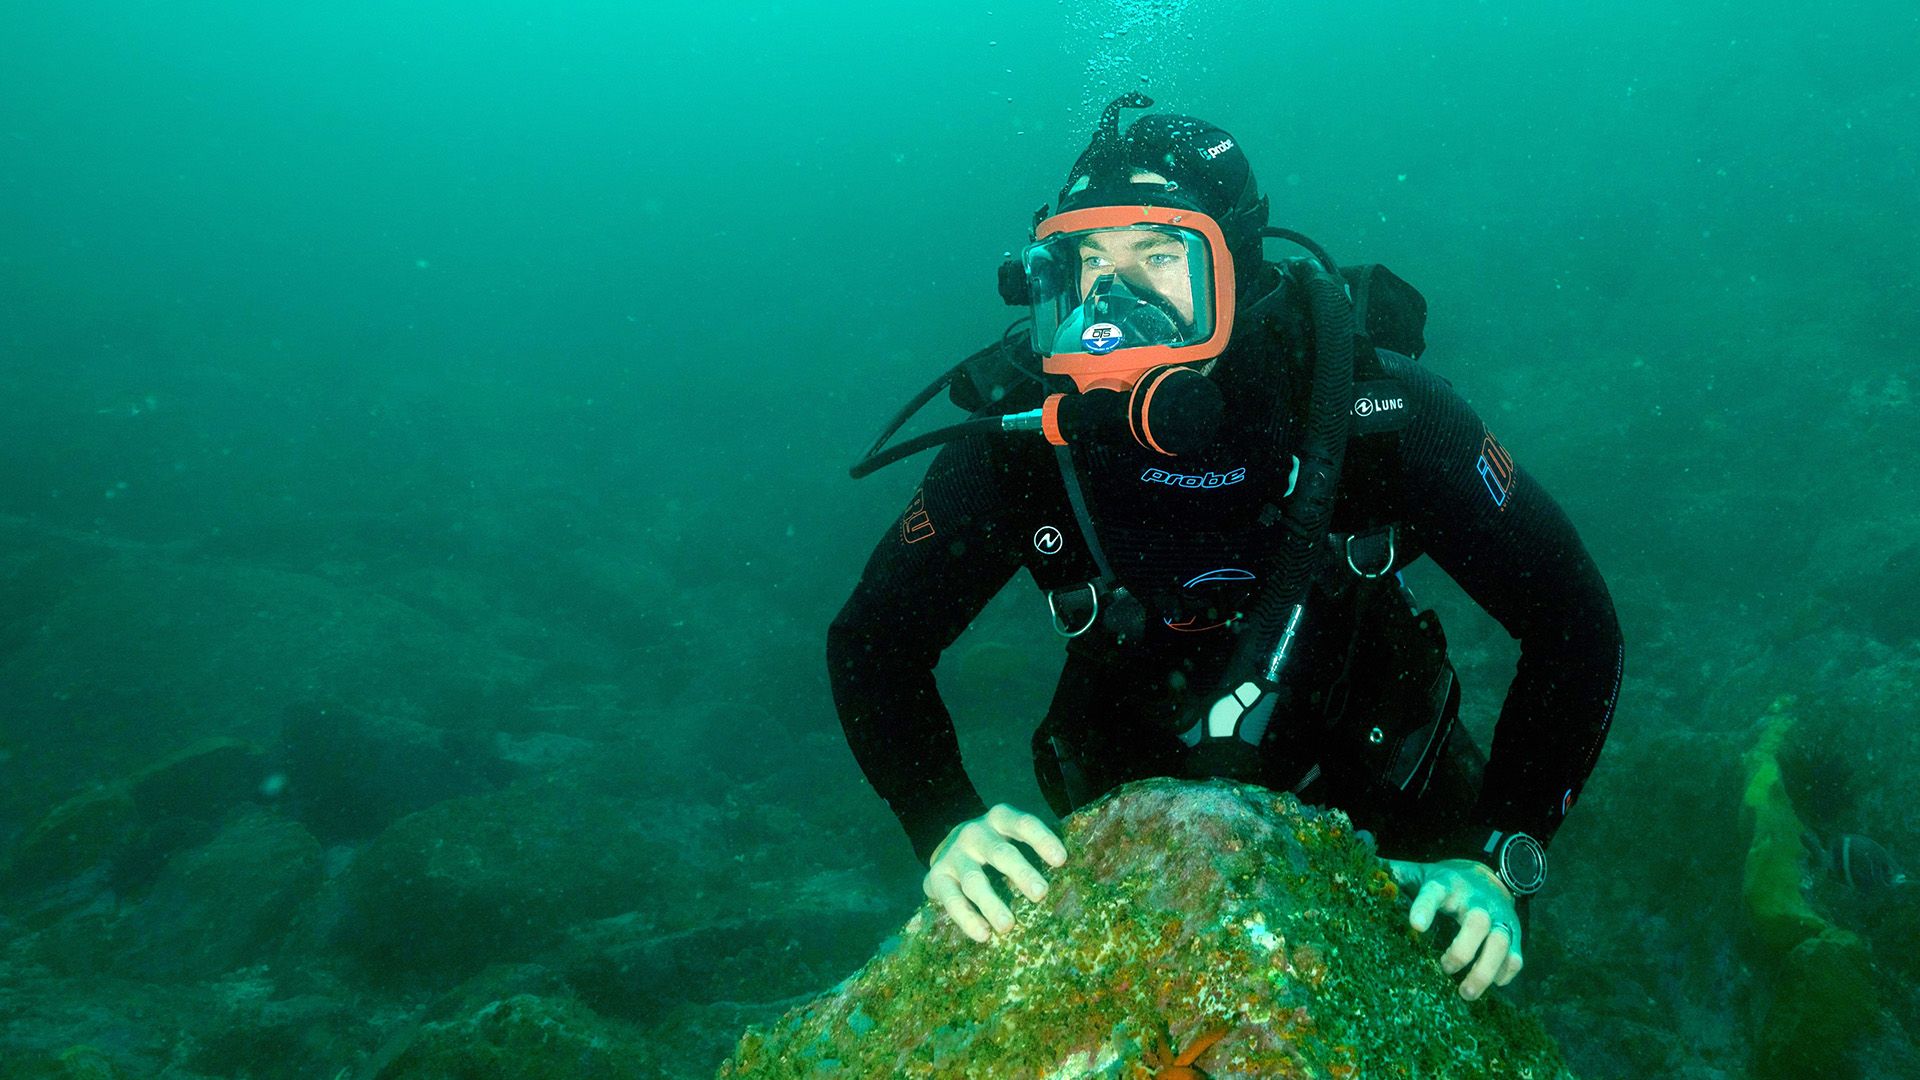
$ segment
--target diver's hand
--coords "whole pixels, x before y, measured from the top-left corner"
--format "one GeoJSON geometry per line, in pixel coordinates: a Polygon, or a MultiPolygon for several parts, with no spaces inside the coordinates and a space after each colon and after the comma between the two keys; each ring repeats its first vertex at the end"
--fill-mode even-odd
{"type": "Polygon", "coordinates": [[[997,893],[984,869],[988,864],[998,869],[1027,897],[1036,902],[1046,894],[1046,882],[1011,841],[1018,840],[1032,848],[1050,867],[1063,865],[1066,855],[1064,845],[1039,818],[999,803],[982,816],[959,824],[934,851],[922,888],[929,899],[940,905],[961,930],[977,942],[987,943],[992,931],[1007,932],[1013,925],[1012,913],[997,893]]]}
{"type": "Polygon", "coordinates": [[[1452,976],[1471,965],[1471,970],[1460,985],[1461,997],[1476,1000],[1490,985],[1506,986],[1518,975],[1523,965],[1519,920],[1512,894],[1490,869],[1472,860],[1454,859],[1429,864],[1386,860],[1398,886],[1414,896],[1409,918],[1413,929],[1425,933],[1438,912],[1454,917],[1460,929],[1442,959],[1443,969],[1452,976]]]}

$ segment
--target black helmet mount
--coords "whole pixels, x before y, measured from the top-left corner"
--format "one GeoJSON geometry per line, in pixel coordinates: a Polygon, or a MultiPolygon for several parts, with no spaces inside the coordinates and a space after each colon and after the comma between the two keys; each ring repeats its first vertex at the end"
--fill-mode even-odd
{"type": "Polygon", "coordinates": [[[1078,185],[1081,189],[1090,186],[1102,188],[1116,187],[1128,183],[1131,177],[1124,139],[1119,130],[1120,111],[1124,108],[1151,108],[1155,102],[1144,93],[1133,91],[1115,98],[1105,106],[1088,145],[1077,158],[1059,192],[1057,201],[1063,210],[1070,209],[1067,201],[1078,185]]]}
{"type": "Polygon", "coordinates": [[[1139,200],[1142,186],[1133,181],[1138,173],[1154,173],[1169,181],[1166,191],[1155,191],[1148,201],[1200,210],[1219,223],[1235,265],[1237,288],[1244,292],[1258,280],[1252,270],[1262,263],[1260,230],[1268,224],[1269,202],[1261,193],[1249,161],[1232,134],[1204,120],[1182,115],[1152,114],[1138,118],[1122,132],[1119,123],[1122,109],[1153,107],[1153,99],[1135,90],[1115,98],[1105,107],[1089,143],[1069,171],[1056,199],[1060,213],[1083,206],[1122,204],[1139,200]]]}

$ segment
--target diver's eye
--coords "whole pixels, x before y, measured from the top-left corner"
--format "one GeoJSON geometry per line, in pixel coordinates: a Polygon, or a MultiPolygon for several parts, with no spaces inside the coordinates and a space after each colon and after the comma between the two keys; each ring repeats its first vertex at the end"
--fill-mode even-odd
{"type": "Polygon", "coordinates": [[[1151,266],[1157,268],[1166,268],[1183,261],[1183,257],[1177,254],[1169,253],[1156,253],[1148,256],[1146,261],[1151,266]]]}
{"type": "Polygon", "coordinates": [[[1112,265],[1111,261],[1104,256],[1092,255],[1084,256],[1082,261],[1083,267],[1090,269],[1101,269],[1112,265]]]}

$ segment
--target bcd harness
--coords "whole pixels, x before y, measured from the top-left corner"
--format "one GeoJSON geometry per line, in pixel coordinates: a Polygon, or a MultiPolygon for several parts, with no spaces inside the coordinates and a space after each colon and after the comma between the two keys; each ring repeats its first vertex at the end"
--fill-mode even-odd
{"type": "MultiPolygon", "coordinates": [[[[1237,613],[1238,644],[1220,687],[1202,698],[1182,736],[1192,774],[1262,781],[1271,787],[1301,787],[1319,773],[1319,763],[1277,783],[1258,753],[1278,710],[1291,711],[1285,670],[1314,584],[1339,595],[1353,590],[1356,609],[1374,616],[1370,623],[1356,623],[1341,675],[1323,713],[1330,725],[1353,711],[1375,720],[1340,761],[1363,768],[1391,789],[1414,794],[1427,783],[1459,698],[1436,617],[1416,610],[1394,570],[1416,558],[1397,523],[1384,522],[1345,535],[1328,529],[1356,408],[1355,355],[1372,358],[1376,347],[1416,359],[1424,349],[1425,301],[1415,289],[1380,265],[1340,267],[1309,242],[1315,257],[1267,266],[1280,280],[1247,314],[1286,305],[1305,309],[1315,348],[1303,435],[1294,449],[1286,493],[1259,521],[1275,553],[1260,576],[1262,591],[1248,611],[1237,613]],[[1356,698],[1358,669],[1372,699],[1356,698]]],[[[1002,413],[1002,400],[1044,381],[1011,345],[1016,322],[1001,339],[951,368],[900,411],[853,473],[858,478],[916,451],[958,438],[1017,430],[1002,413]],[[942,389],[973,416],[967,422],[886,447],[893,432],[942,389]]],[[[1100,626],[1117,646],[1139,639],[1146,631],[1146,608],[1119,583],[1093,521],[1070,446],[1054,446],[1066,495],[1097,576],[1083,584],[1046,592],[1055,631],[1075,639],[1100,626]]]]}
{"type": "MultiPolygon", "coordinates": [[[[1396,571],[1420,557],[1398,522],[1388,521],[1325,534],[1313,572],[1320,602],[1352,605],[1354,611],[1337,679],[1322,696],[1322,704],[1308,711],[1306,693],[1290,691],[1290,705],[1251,738],[1244,727],[1217,736],[1243,740],[1248,750],[1257,750],[1265,736],[1306,723],[1317,725],[1321,753],[1279,776],[1250,760],[1240,760],[1228,774],[1299,790],[1327,771],[1349,770],[1360,783],[1384,789],[1384,793],[1417,797],[1428,783],[1457,713],[1459,691],[1436,614],[1419,609],[1396,571]]],[[[1082,583],[1044,590],[1054,632],[1100,651],[1124,655],[1145,636],[1149,619],[1144,607],[1120,582],[1106,554],[1070,448],[1056,447],[1054,456],[1081,541],[1097,575],[1082,583]]],[[[1248,759],[1248,754],[1214,755],[1210,762],[1199,752],[1214,735],[1189,731],[1194,775],[1220,775],[1220,757],[1248,759]]],[[[1377,452],[1390,453],[1398,427],[1352,436],[1372,442],[1377,452]]],[[[1269,504],[1260,519],[1262,527],[1274,528],[1280,511],[1269,504]]]]}

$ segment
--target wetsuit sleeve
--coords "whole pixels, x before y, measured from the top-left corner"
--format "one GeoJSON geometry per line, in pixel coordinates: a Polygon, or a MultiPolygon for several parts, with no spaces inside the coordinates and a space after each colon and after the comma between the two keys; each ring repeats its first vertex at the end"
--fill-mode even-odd
{"type": "Polygon", "coordinates": [[[1561,507],[1511,456],[1458,393],[1431,372],[1415,369],[1406,374],[1416,414],[1399,441],[1404,515],[1413,540],[1520,643],[1520,658],[1497,722],[1477,810],[1477,842],[1494,830],[1527,832],[1545,843],[1554,834],[1591,773],[1609,729],[1623,672],[1623,643],[1612,600],[1599,571],[1561,507]]]}
{"type": "Polygon", "coordinates": [[[1008,541],[1001,469],[979,439],[967,439],[943,448],[904,512],[878,544],[851,596],[829,629],[827,650],[832,690],[847,741],[869,782],[895,813],[923,862],[955,825],[987,809],[964,770],[952,720],[939,695],[933,673],[940,656],[1021,565],[1019,549],[1008,541]]]}

